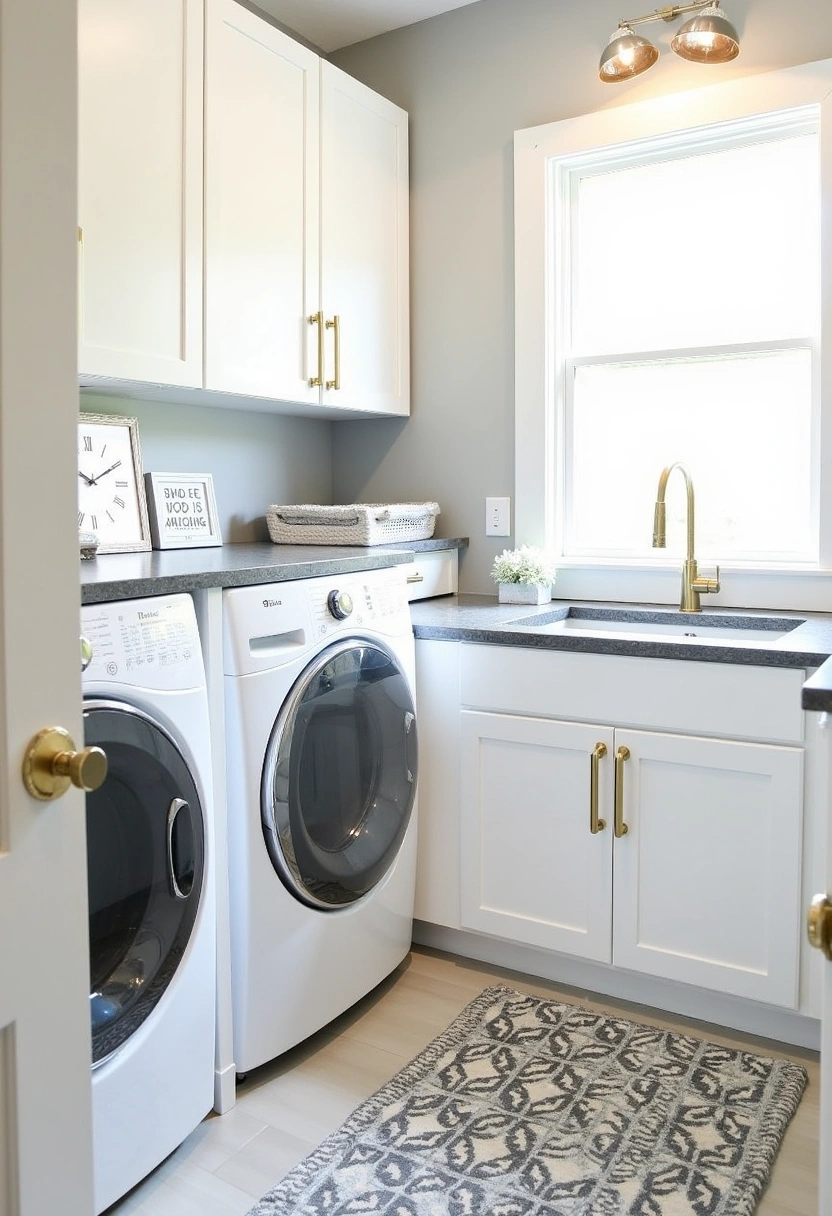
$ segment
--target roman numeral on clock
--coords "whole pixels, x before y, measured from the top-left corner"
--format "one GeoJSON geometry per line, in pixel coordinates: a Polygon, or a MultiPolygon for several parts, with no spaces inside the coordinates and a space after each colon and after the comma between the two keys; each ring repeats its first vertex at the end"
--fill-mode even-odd
{"type": "Polygon", "coordinates": [[[83,446],[85,452],[92,452],[92,436],[83,436],[83,446]]]}
{"type": "Polygon", "coordinates": [[[116,495],[113,500],[114,504],[122,508],[125,506],[125,501],[120,496],[116,495]]]}
{"type": "Polygon", "coordinates": [[[91,526],[93,531],[96,531],[98,527],[98,520],[96,515],[91,515],[90,520],[91,518],[91,526]]]}

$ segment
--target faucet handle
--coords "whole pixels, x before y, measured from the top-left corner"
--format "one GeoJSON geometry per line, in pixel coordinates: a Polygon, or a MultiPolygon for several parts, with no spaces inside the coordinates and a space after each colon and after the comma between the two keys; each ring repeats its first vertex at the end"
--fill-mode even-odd
{"type": "Polygon", "coordinates": [[[700,594],[717,593],[720,591],[719,566],[717,565],[715,571],[715,578],[710,578],[699,576],[694,580],[692,585],[694,590],[700,594]]]}

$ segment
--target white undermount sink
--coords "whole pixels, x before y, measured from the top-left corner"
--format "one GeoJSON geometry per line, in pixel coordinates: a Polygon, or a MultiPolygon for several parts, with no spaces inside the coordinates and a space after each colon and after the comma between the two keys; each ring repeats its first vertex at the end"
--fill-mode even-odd
{"type": "Polygon", "coordinates": [[[555,615],[548,613],[514,622],[510,626],[548,634],[604,634],[612,637],[653,638],[683,643],[711,639],[740,643],[762,643],[773,644],[804,622],[799,618],[753,617],[716,615],[710,618],[705,613],[700,617],[687,613],[679,613],[678,619],[668,614],[656,619],[657,614],[635,610],[623,612],[569,608],[564,615],[562,609],[555,615]]]}

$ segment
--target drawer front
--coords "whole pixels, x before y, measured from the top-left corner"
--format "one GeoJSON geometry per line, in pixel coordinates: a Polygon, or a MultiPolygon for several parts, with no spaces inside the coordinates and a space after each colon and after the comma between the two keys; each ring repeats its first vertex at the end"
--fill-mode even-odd
{"type": "Polygon", "coordinates": [[[410,601],[448,594],[456,594],[458,587],[458,551],[454,550],[429,551],[416,555],[416,560],[405,568],[407,576],[407,596],[410,601]]]}
{"type": "Polygon", "coordinates": [[[563,652],[536,648],[465,644],[461,648],[461,701],[465,707],[712,735],[796,743],[804,742],[804,716],[801,706],[801,688],[806,677],[803,670],[563,652]]]}

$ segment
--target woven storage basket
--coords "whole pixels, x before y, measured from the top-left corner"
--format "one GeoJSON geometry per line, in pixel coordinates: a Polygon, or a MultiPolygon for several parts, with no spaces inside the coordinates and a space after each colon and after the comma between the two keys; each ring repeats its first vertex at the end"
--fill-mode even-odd
{"type": "Polygon", "coordinates": [[[273,505],[268,508],[266,517],[271,540],[278,544],[374,545],[427,539],[433,535],[436,517],[441,512],[436,502],[387,504],[354,504],[339,506],[303,505],[273,505]]]}

